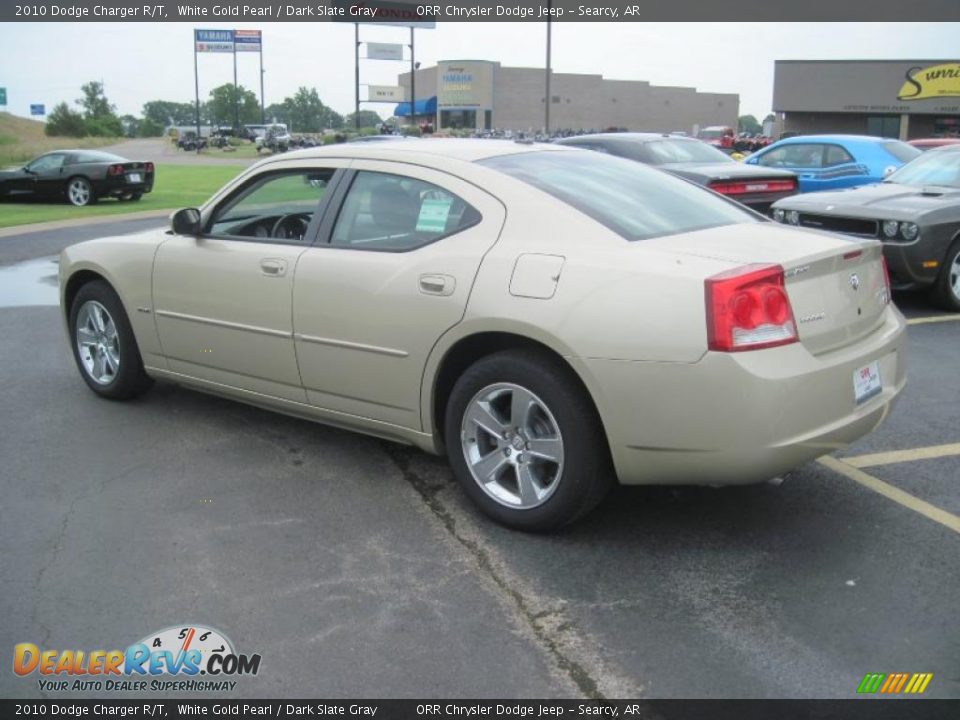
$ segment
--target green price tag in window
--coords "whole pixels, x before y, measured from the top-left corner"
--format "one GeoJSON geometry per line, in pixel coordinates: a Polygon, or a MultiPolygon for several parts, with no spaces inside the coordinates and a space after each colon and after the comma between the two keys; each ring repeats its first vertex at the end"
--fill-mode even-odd
{"type": "Polygon", "coordinates": [[[421,205],[416,227],[416,232],[441,233],[445,231],[452,203],[452,199],[424,199],[421,205]]]}

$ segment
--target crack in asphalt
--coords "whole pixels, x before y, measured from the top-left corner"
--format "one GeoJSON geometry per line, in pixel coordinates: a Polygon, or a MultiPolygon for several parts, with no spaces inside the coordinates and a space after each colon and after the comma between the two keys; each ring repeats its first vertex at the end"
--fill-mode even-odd
{"type": "Polygon", "coordinates": [[[614,697],[639,696],[640,688],[609,671],[599,659],[599,655],[587,648],[584,636],[567,616],[562,606],[564,601],[554,600],[560,607],[538,609],[545,602],[518,589],[497,564],[488,548],[483,547],[483,540],[470,538],[459,525],[454,511],[438,496],[450,483],[432,483],[412,467],[414,459],[419,455],[417,450],[384,441],[383,449],[449,535],[466,550],[481,571],[515,609],[520,619],[553,663],[585,698],[602,702],[612,695],[601,686],[608,687],[614,697]],[[588,656],[578,660],[574,655],[588,656]]]}

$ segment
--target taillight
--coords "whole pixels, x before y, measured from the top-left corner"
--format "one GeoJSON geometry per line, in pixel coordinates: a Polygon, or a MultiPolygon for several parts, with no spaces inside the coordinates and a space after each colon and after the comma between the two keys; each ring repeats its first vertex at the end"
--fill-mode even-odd
{"type": "Polygon", "coordinates": [[[751,182],[743,181],[721,181],[711,182],[708,187],[717,192],[726,195],[735,195],[758,192],[792,192],[797,188],[794,180],[772,180],[770,181],[755,181],[751,182]]]}
{"type": "Polygon", "coordinates": [[[154,171],[154,164],[151,162],[147,162],[145,165],[145,171],[148,173],[153,173],[154,171]]]}
{"type": "Polygon", "coordinates": [[[793,313],[785,288],[784,271],[780,265],[749,265],[706,278],[705,286],[708,344],[710,351],[733,352],[766,348],[789,344],[798,340],[793,313]]]}
{"type": "Polygon", "coordinates": [[[107,175],[110,176],[122,175],[124,172],[124,166],[119,164],[115,165],[110,165],[107,171],[107,175]]]}
{"type": "Polygon", "coordinates": [[[888,303],[890,302],[892,290],[890,276],[887,262],[885,256],[881,255],[881,259],[883,271],[885,290],[885,302],[888,303]]]}

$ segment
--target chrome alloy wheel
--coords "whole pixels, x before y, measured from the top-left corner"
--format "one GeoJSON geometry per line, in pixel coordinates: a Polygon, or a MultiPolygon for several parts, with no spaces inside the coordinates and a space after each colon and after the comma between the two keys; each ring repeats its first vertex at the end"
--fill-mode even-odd
{"type": "Polygon", "coordinates": [[[511,383],[496,383],[483,389],[474,396],[465,409],[461,425],[461,443],[467,466],[474,480],[495,501],[512,509],[531,509],[543,504],[552,496],[561,481],[564,457],[563,439],[554,416],[542,400],[525,388],[511,383]]]}
{"type": "Polygon", "coordinates": [[[118,334],[115,323],[106,308],[97,301],[89,300],[82,305],[77,315],[76,328],[76,340],[78,353],[85,371],[94,382],[101,385],[109,385],[116,377],[120,368],[120,355],[118,334]]]}
{"type": "Polygon", "coordinates": [[[953,262],[948,270],[950,287],[955,298],[960,302],[960,253],[954,256],[953,262]]]}
{"type": "Polygon", "coordinates": [[[89,183],[85,180],[81,178],[76,178],[68,185],[68,193],[71,203],[78,206],[85,206],[90,202],[91,196],[91,188],[89,183]]]}

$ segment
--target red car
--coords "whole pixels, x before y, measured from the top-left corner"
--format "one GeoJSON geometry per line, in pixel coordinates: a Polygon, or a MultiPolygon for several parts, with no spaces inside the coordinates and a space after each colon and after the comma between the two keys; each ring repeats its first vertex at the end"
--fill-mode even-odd
{"type": "Polygon", "coordinates": [[[736,133],[732,127],[722,126],[708,126],[700,130],[697,135],[697,138],[715,147],[723,149],[732,149],[736,138],[736,133]]]}
{"type": "Polygon", "coordinates": [[[917,139],[908,141],[909,144],[923,151],[929,150],[935,148],[950,145],[955,145],[960,144],[960,138],[951,138],[941,137],[939,138],[931,138],[917,139]]]}

